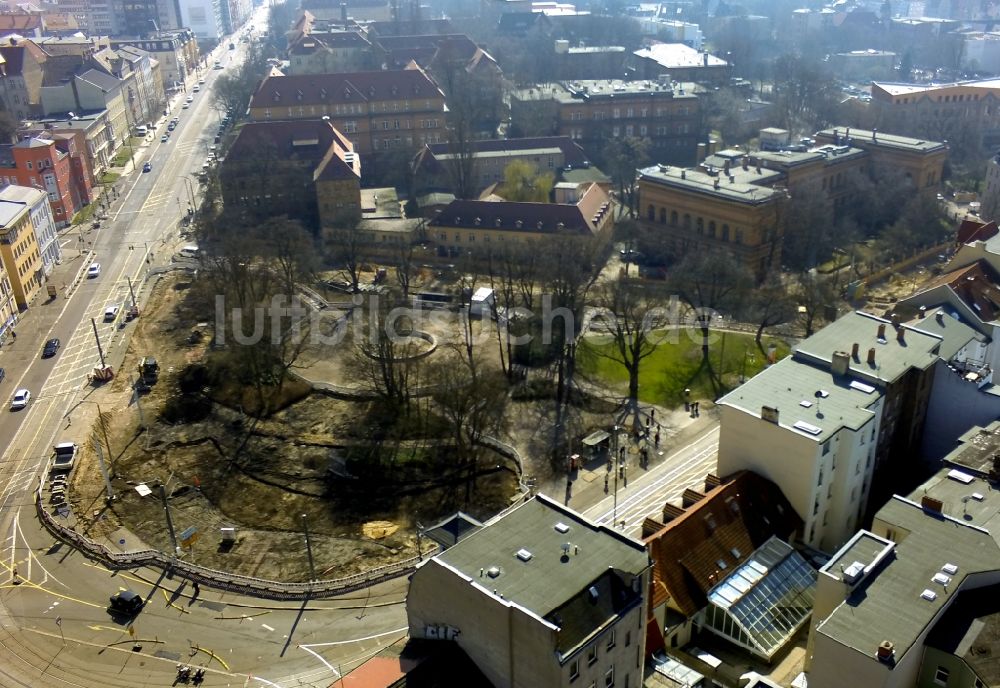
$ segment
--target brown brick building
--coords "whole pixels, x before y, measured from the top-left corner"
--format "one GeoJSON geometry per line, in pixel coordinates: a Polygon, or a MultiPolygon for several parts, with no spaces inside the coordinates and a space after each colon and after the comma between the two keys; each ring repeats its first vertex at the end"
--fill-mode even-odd
{"type": "Polygon", "coordinates": [[[511,111],[512,129],[522,136],[543,136],[556,134],[571,137],[593,155],[600,153],[609,138],[627,137],[648,138],[651,142],[650,156],[655,160],[680,164],[692,164],[696,157],[697,145],[701,139],[701,116],[698,89],[694,84],[652,81],[591,80],[547,83],[516,91],[511,94],[511,111]]]}
{"type": "Polygon", "coordinates": [[[415,66],[406,70],[284,76],[279,74],[264,79],[251,99],[250,116],[253,121],[317,119],[327,116],[334,127],[351,141],[356,152],[362,155],[444,141],[446,137],[445,117],[446,113],[444,94],[422,69],[415,66]]]}
{"type": "Polygon", "coordinates": [[[243,209],[257,217],[285,215],[300,220],[311,230],[334,226],[341,221],[358,219],[361,213],[360,188],[360,161],[351,144],[328,120],[250,122],[241,129],[220,168],[220,181],[226,210],[243,209]]]}

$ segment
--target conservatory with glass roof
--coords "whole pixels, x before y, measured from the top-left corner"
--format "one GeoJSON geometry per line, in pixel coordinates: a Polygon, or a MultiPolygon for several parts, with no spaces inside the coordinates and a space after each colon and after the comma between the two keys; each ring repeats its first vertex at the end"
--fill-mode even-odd
{"type": "MultiPolygon", "coordinates": [[[[772,537],[708,592],[709,605],[700,613],[700,627],[716,634],[762,658],[768,662],[808,620],[812,612],[817,574],[807,561],[789,545],[776,537],[772,537]]],[[[725,568],[725,562],[719,561],[720,568],[725,568]]]]}

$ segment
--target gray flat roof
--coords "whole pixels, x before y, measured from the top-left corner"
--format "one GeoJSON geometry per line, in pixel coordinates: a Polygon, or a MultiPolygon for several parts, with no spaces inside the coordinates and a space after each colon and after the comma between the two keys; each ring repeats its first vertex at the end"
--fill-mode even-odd
{"type": "Polygon", "coordinates": [[[947,361],[953,359],[958,352],[972,341],[987,341],[986,337],[959,319],[950,315],[950,309],[941,307],[944,316],[939,323],[935,314],[939,308],[928,309],[924,317],[911,320],[906,324],[916,330],[940,337],[941,343],[938,354],[942,358],[947,361]]]}
{"type": "Polygon", "coordinates": [[[958,438],[959,445],[943,458],[945,464],[968,469],[978,474],[987,475],[993,467],[993,459],[994,455],[1000,454],[1000,421],[995,421],[984,427],[977,426],[968,430],[958,438]]]}
{"type": "MultiPolygon", "coordinates": [[[[640,177],[655,183],[748,205],[758,205],[772,202],[783,196],[783,192],[763,186],[739,181],[730,182],[721,171],[716,176],[694,169],[688,169],[661,164],[639,170],[640,177]]],[[[735,174],[738,168],[733,168],[730,173],[735,174]]],[[[752,173],[756,172],[755,168],[751,168],[752,173]]],[[[747,174],[740,171],[741,176],[747,174]]]]}
{"type": "Polygon", "coordinates": [[[581,102],[585,99],[606,98],[624,95],[660,95],[666,98],[696,98],[703,88],[693,83],[674,82],[670,84],[662,84],[654,80],[632,80],[605,79],[601,80],[576,80],[561,82],[548,82],[513,91],[512,97],[518,100],[538,100],[553,99],[563,103],[581,102]]]}
{"type": "Polygon", "coordinates": [[[866,147],[878,146],[927,153],[947,150],[944,143],[885,133],[880,131],[876,132],[852,127],[836,127],[820,131],[815,135],[833,138],[835,132],[841,136],[849,134],[851,143],[866,147]]]}
{"type": "Polygon", "coordinates": [[[844,315],[800,343],[795,350],[796,356],[802,356],[829,363],[835,351],[851,352],[854,343],[859,344],[859,361],[851,361],[850,365],[853,372],[868,380],[890,383],[895,381],[912,368],[925,369],[938,360],[938,353],[942,341],[940,337],[914,329],[904,324],[904,339],[901,343],[897,337],[897,332],[889,320],[858,311],[844,315]],[[875,366],[867,364],[868,350],[875,348],[875,366]],[[885,325],[885,339],[878,339],[878,325],[885,325]]]}
{"type": "Polygon", "coordinates": [[[20,214],[26,212],[27,207],[25,203],[13,201],[0,200],[0,227],[7,228],[11,223],[15,221],[20,214]]]}
{"type": "Polygon", "coordinates": [[[992,489],[988,480],[965,471],[960,467],[946,465],[910,494],[909,498],[914,501],[919,501],[924,494],[942,501],[942,512],[967,523],[985,528],[993,535],[995,540],[1000,538],[1000,492],[992,489]]]}
{"type": "Polygon", "coordinates": [[[30,205],[38,201],[40,197],[43,197],[47,194],[39,189],[23,186],[11,184],[0,188],[0,201],[11,202],[26,205],[30,205]]]}
{"type": "Polygon", "coordinates": [[[650,566],[650,559],[643,544],[605,526],[595,524],[576,512],[540,495],[467,537],[435,558],[469,578],[473,582],[542,617],[565,604],[611,568],[637,575],[650,566]],[[488,572],[493,566],[501,570],[498,576],[490,577],[488,572]],[[562,555],[565,542],[572,546],[568,556],[562,555]],[[525,562],[517,554],[523,550],[531,555],[525,562]],[[559,524],[568,528],[564,533],[559,524]]]}
{"type": "Polygon", "coordinates": [[[859,563],[866,568],[881,560],[894,547],[894,543],[863,529],[855,534],[841,549],[836,552],[826,565],[822,567],[821,572],[829,576],[833,576],[839,580],[844,580],[846,570],[854,564],[859,563]]]}
{"type": "Polygon", "coordinates": [[[787,357],[766,369],[716,402],[739,409],[759,418],[763,406],[779,409],[779,426],[813,439],[817,442],[825,441],[842,428],[857,430],[876,416],[869,408],[881,398],[883,392],[866,385],[871,392],[850,385],[855,379],[849,376],[838,378],[822,367],[787,357]],[[816,394],[821,391],[827,395],[818,399],[816,394]]]}
{"type": "Polygon", "coordinates": [[[901,535],[892,555],[888,556],[883,564],[872,571],[832,613],[817,626],[818,632],[876,662],[876,649],[882,641],[892,641],[899,659],[907,652],[960,588],[967,575],[1000,569],[1000,549],[987,532],[956,519],[924,511],[920,505],[896,495],[877,513],[876,518],[898,528],[901,535]],[[947,564],[955,564],[957,572],[950,575],[951,583],[945,586],[931,580],[947,564]],[[932,590],[936,597],[930,601],[920,597],[924,590],[932,590]]]}

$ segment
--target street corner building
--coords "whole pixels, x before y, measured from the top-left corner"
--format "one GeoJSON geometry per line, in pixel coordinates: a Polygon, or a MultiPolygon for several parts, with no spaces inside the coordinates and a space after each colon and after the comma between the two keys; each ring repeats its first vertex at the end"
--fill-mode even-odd
{"type": "Polygon", "coordinates": [[[645,638],[645,596],[648,589],[651,562],[643,544],[606,526],[598,525],[541,494],[467,536],[422,565],[412,576],[407,606],[410,638],[456,644],[497,688],[514,686],[547,688],[575,685],[641,686],[645,638]]]}

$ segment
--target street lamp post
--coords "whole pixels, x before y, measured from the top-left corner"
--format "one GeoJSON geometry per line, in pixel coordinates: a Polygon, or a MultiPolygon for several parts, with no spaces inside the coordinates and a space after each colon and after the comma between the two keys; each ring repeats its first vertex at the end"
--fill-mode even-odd
{"type": "Polygon", "coordinates": [[[316,580],[313,556],[311,547],[311,543],[309,534],[308,523],[306,514],[301,514],[301,519],[305,537],[310,575],[310,584],[316,580]]]}

